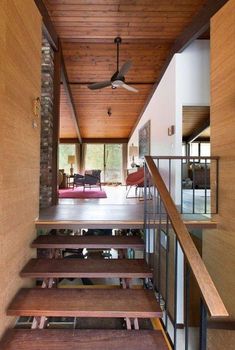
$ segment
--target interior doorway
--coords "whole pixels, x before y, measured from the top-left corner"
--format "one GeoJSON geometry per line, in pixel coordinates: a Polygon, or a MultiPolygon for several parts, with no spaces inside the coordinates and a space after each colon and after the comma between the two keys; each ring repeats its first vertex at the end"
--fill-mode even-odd
{"type": "Polygon", "coordinates": [[[122,144],[86,144],[85,165],[85,170],[100,169],[101,171],[101,181],[108,184],[113,183],[122,183],[123,164],[122,155],[123,153],[122,148],[122,144]]]}

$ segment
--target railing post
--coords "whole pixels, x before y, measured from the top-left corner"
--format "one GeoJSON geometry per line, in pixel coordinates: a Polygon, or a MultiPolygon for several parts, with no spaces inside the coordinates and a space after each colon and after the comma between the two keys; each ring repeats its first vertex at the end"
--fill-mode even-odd
{"type": "Polygon", "coordinates": [[[205,169],[204,173],[205,171],[204,177],[205,175],[205,203],[204,201],[205,208],[204,212],[206,215],[207,211],[207,160],[205,157],[205,169]]]}
{"type": "Polygon", "coordinates": [[[146,244],[147,226],[147,173],[148,169],[147,168],[146,163],[144,163],[144,240],[145,244],[144,257],[145,261],[146,259],[146,244]]]}
{"type": "Polygon", "coordinates": [[[192,170],[193,176],[193,202],[192,204],[193,214],[195,214],[195,158],[193,158],[193,163],[192,168],[193,172],[192,170]]]}
{"type": "Polygon", "coordinates": [[[161,239],[162,221],[161,206],[162,202],[160,197],[160,204],[159,202],[160,208],[159,221],[158,228],[157,232],[158,232],[157,240],[158,244],[158,264],[157,268],[158,268],[157,272],[158,276],[157,278],[158,282],[158,300],[160,304],[161,298],[161,239]]]}
{"type": "Polygon", "coordinates": [[[189,326],[189,315],[190,297],[190,271],[187,261],[186,263],[186,269],[185,274],[186,272],[186,276],[185,281],[186,279],[185,287],[186,291],[185,289],[185,350],[188,350],[188,342],[189,334],[188,330],[189,326]]]}
{"type": "Polygon", "coordinates": [[[168,291],[169,293],[168,288],[169,282],[168,284],[169,276],[169,250],[170,246],[169,241],[169,218],[167,213],[166,218],[166,262],[165,260],[166,266],[166,271],[165,276],[166,274],[165,287],[165,324],[166,332],[168,332],[168,291]]]}
{"type": "Polygon", "coordinates": [[[206,350],[207,344],[207,311],[204,303],[202,299],[201,298],[200,305],[200,338],[199,349],[202,350],[206,350]]]}
{"type": "MultiPolygon", "coordinates": [[[[206,350],[207,340],[207,312],[212,317],[228,317],[228,313],[199,253],[185,225],[179,212],[155,163],[154,159],[162,159],[166,159],[163,157],[154,157],[146,156],[145,183],[145,225],[146,233],[153,228],[154,240],[154,255],[157,251],[157,257],[158,267],[154,266],[154,275],[157,275],[157,286],[154,282],[154,286],[158,295],[158,300],[165,299],[165,327],[166,333],[169,337],[174,350],[178,348],[186,350],[190,347],[190,335],[189,331],[190,319],[190,277],[194,276],[200,291],[201,296],[206,299],[201,300],[200,311],[199,350],[206,350]],[[185,304],[185,317],[183,321],[185,325],[184,344],[178,345],[180,333],[177,328],[179,322],[181,322],[181,310],[183,294],[181,288],[184,280],[181,277],[183,270],[181,269],[183,262],[181,248],[184,255],[184,259],[186,262],[186,272],[185,279],[186,283],[185,304]],[[174,262],[174,308],[172,318],[173,332],[168,332],[170,313],[168,313],[168,293],[170,293],[168,280],[170,269],[169,264],[174,262]],[[149,210],[147,199],[147,181],[151,175],[151,183],[154,187],[154,195],[151,210],[149,210]],[[166,257],[165,263],[166,267],[165,271],[161,269],[161,263],[164,264],[163,254],[161,257],[161,242],[162,230],[166,231],[166,257]],[[173,257],[173,261],[169,259],[169,247],[171,232],[169,234],[169,227],[171,227],[174,233],[174,249],[172,243],[173,257]],[[164,271],[165,283],[161,283],[161,275],[164,271]],[[156,212],[158,201],[160,209],[157,216],[156,212]],[[156,240],[159,244],[156,248],[156,240]],[[166,290],[164,295],[164,286],[166,290]],[[159,218],[159,222],[155,219],[159,218]]],[[[193,166],[193,212],[195,212],[195,160],[198,157],[191,157],[193,166]]],[[[202,157],[205,161],[205,194],[207,193],[207,157],[202,157]]],[[[218,182],[218,161],[215,156],[208,159],[216,159],[217,179],[218,182]]],[[[184,159],[181,157],[171,157],[171,159],[184,159]]],[[[148,243],[150,243],[150,234],[148,237],[148,243]]],[[[207,203],[205,203],[205,212],[206,210],[207,203]]],[[[171,167],[169,161],[169,172],[171,167]]],[[[181,171],[182,169],[182,160],[181,162],[181,171]]],[[[169,180],[169,188],[170,186],[170,177],[169,180]]]]}
{"type": "Polygon", "coordinates": [[[183,159],[181,159],[181,215],[183,212],[183,159]]]}
{"type": "Polygon", "coordinates": [[[218,214],[218,209],[219,203],[218,205],[219,195],[219,187],[218,189],[219,185],[219,161],[220,160],[216,159],[216,214],[218,214]]]}
{"type": "Polygon", "coordinates": [[[177,315],[178,307],[177,303],[178,299],[178,240],[176,236],[175,238],[175,249],[174,256],[175,254],[174,261],[174,349],[176,349],[177,343],[177,315]]]}

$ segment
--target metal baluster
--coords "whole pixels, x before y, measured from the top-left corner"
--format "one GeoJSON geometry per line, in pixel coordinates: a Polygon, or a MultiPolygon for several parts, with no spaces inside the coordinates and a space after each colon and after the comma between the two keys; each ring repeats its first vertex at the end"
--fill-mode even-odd
{"type": "Polygon", "coordinates": [[[193,158],[193,169],[192,167],[193,171],[193,204],[192,202],[193,210],[193,214],[195,214],[195,158],[193,158]]]}
{"type": "MultiPolygon", "coordinates": [[[[154,185],[153,200],[153,230],[152,228],[153,232],[153,271],[155,271],[156,266],[155,262],[156,246],[156,215],[157,215],[156,208],[156,188],[154,185]]],[[[156,281],[153,281],[154,283],[153,283],[155,287],[155,282],[156,281]]],[[[155,277],[153,273],[153,278],[155,277]]]]}
{"type": "Polygon", "coordinates": [[[178,295],[177,291],[178,279],[178,241],[176,235],[175,237],[175,258],[174,265],[175,263],[174,270],[174,349],[176,349],[177,341],[177,299],[178,295]]]}
{"type": "Polygon", "coordinates": [[[144,258],[146,261],[146,242],[147,226],[147,170],[148,172],[147,167],[146,162],[144,165],[144,239],[145,243],[144,258]]]}
{"type": "Polygon", "coordinates": [[[206,215],[207,211],[207,160],[205,157],[205,169],[204,174],[205,172],[204,176],[205,174],[205,208],[204,212],[206,215]]]}
{"type": "Polygon", "coordinates": [[[207,311],[204,303],[202,299],[201,298],[200,305],[200,338],[199,349],[202,350],[206,350],[207,346],[207,311]]]}
{"type": "Polygon", "coordinates": [[[169,192],[171,196],[171,159],[169,159],[169,192]]]}
{"type": "MultiPolygon", "coordinates": [[[[151,226],[151,213],[152,215],[151,211],[150,214],[148,211],[148,265],[149,263],[151,266],[150,255],[151,257],[150,252],[150,242],[151,226]]],[[[148,172],[147,185],[148,191],[149,189],[149,182],[150,184],[149,178],[150,174],[148,172]]],[[[147,200],[149,203],[148,197],[147,200]]]]}
{"type": "Polygon", "coordinates": [[[161,285],[161,235],[162,223],[161,206],[162,202],[160,197],[160,214],[159,218],[158,233],[158,271],[157,269],[158,276],[157,281],[158,279],[158,300],[160,304],[161,297],[160,299],[161,285]]]}
{"type": "Polygon", "coordinates": [[[181,158],[181,215],[183,212],[183,182],[182,184],[183,178],[183,161],[181,158]]]}
{"type": "Polygon", "coordinates": [[[186,302],[185,319],[185,350],[188,350],[189,336],[189,316],[190,298],[190,271],[188,263],[186,261],[186,289],[185,296],[186,302]]]}
{"type": "Polygon", "coordinates": [[[216,161],[216,213],[218,213],[218,204],[219,206],[218,202],[219,190],[218,192],[219,180],[219,162],[217,158],[216,161]]]}
{"type": "Polygon", "coordinates": [[[170,249],[169,240],[169,217],[167,214],[166,219],[166,236],[167,240],[166,251],[166,277],[165,294],[166,292],[165,299],[165,326],[167,332],[168,330],[168,294],[169,294],[168,292],[169,280],[168,282],[169,276],[169,247],[170,249]]]}

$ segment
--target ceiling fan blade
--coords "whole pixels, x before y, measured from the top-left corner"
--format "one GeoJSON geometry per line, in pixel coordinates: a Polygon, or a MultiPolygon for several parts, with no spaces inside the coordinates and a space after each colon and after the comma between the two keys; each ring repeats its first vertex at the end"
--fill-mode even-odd
{"type": "Polygon", "coordinates": [[[102,82],[90,84],[89,83],[88,87],[90,90],[94,90],[101,89],[106,87],[111,86],[111,81],[104,81],[102,82]]]}
{"type": "Polygon", "coordinates": [[[131,67],[132,65],[132,61],[128,60],[130,61],[125,62],[122,66],[118,74],[118,76],[120,76],[124,77],[131,67]]]}
{"type": "Polygon", "coordinates": [[[137,89],[124,83],[120,86],[122,87],[129,91],[134,92],[136,92],[137,94],[138,90],[137,89]]]}

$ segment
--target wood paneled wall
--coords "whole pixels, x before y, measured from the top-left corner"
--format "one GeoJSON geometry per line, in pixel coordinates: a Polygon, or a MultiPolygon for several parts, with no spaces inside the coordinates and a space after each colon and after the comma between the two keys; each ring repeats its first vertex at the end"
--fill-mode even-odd
{"type": "MultiPolygon", "coordinates": [[[[205,261],[227,308],[232,317],[235,318],[235,299],[234,295],[235,287],[235,186],[235,0],[231,0],[212,18],[211,25],[211,137],[212,155],[220,156],[219,187],[219,201],[218,230],[212,231],[204,232],[203,253],[205,261]]],[[[214,342],[209,344],[208,349],[232,349],[226,342],[226,336],[219,337],[220,332],[216,329],[213,336],[209,340],[214,342]]]]}
{"type": "Polygon", "coordinates": [[[39,200],[39,166],[40,120],[37,121],[38,126],[35,130],[32,126],[33,116],[33,100],[40,95],[41,76],[41,19],[33,0],[1,0],[0,5],[0,16],[1,20],[0,39],[0,101],[1,105],[0,112],[0,337],[8,325],[14,321],[12,317],[6,317],[5,310],[11,299],[22,284],[26,285],[31,281],[25,282],[19,276],[20,270],[26,261],[32,256],[33,252],[29,247],[31,241],[35,235],[34,219],[38,216],[39,200]]]}

